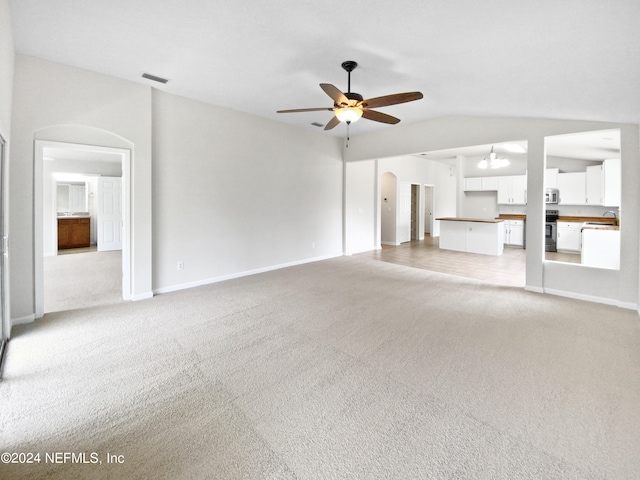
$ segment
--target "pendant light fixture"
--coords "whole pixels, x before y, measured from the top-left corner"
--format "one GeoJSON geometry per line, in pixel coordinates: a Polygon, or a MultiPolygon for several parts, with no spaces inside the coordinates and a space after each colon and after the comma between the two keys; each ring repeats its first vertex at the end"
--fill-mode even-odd
{"type": "Polygon", "coordinates": [[[497,154],[494,151],[494,147],[492,146],[489,156],[484,158],[483,160],[479,162],[478,167],[482,169],[490,168],[494,169],[508,166],[511,163],[505,158],[498,158],[497,154]]]}

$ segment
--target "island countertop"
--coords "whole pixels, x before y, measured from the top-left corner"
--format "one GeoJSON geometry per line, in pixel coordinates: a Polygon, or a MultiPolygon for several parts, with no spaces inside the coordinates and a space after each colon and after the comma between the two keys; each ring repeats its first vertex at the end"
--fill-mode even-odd
{"type": "Polygon", "coordinates": [[[454,217],[440,217],[435,220],[448,221],[456,221],[469,222],[492,223],[499,223],[504,222],[504,219],[498,219],[478,218],[474,218],[454,217]]]}

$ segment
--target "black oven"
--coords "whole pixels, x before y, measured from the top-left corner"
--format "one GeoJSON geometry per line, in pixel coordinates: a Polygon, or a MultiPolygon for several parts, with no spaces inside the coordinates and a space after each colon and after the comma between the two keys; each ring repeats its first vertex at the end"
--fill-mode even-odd
{"type": "Polygon", "coordinates": [[[556,252],[557,250],[556,241],[557,243],[557,228],[558,210],[546,210],[545,233],[545,251],[552,252],[556,252]]]}

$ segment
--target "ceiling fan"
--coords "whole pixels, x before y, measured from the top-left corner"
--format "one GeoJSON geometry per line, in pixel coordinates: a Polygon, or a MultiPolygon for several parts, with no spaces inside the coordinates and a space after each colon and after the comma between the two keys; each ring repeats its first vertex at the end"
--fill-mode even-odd
{"type": "Polygon", "coordinates": [[[357,120],[361,117],[370,120],[390,124],[397,124],[401,119],[371,109],[423,99],[423,94],[419,92],[410,92],[394,94],[367,99],[363,99],[362,95],[350,91],[350,73],[359,65],[354,61],[345,61],[341,65],[348,74],[348,90],[345,94],[332,84],[321,83],[320,87],[334,102],[334,106],[330,108],[310,108],[286,110],[280,110],[276,113],[289,113],[323,111],[332,111],[336,114],[326,125],[324,130],[330,130],[342,122],[349,124],[357,120]]]}

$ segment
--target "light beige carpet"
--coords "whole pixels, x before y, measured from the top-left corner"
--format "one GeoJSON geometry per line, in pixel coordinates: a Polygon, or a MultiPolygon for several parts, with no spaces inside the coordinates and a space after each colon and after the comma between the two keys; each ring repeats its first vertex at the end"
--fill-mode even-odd
{"type": "Polygon", "coordinates": [[[122,258],[121,251],[111,251],[101,252],[93,251],[86,253],[67,253],[51,257],[45,257],[43,266],[44,276],[44,309],[45,313],[97,306],[122,302],[122,258]]]}
{"type": "Polygon", "coordinates": [[[0,389],[0,451],[41,453],[40,464],[0,464],[0,478],[252,479],[638,479],[640,470],[640,324],[635,312],[389,264],[355,256],[294,267],[139,301],[50,313],[35,324],[15,328],[0,389]],[[45,453],[80,453],[103,464],[46,463],[45,453]],[[123,463],[107,463],[107,455],[116,455],[123,463]]]}

